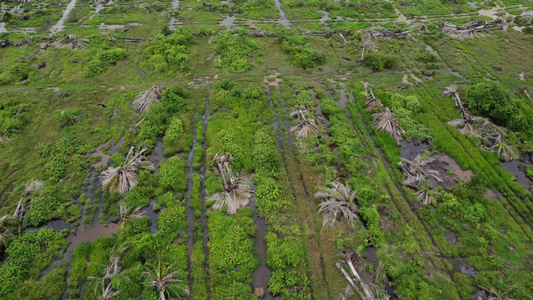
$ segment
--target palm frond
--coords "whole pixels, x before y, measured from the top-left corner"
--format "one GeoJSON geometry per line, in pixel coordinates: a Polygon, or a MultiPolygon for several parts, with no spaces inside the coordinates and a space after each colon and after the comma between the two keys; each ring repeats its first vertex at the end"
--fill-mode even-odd
{"type": "Polygon", "coordinates": [[[419,191],[423,185],[430,177],[434,179],[438,182],[443,182],[442,178],[440,178],[438,171],[432,169],[427,165],[433,160],[422,160],[419,152],[418,154],[410,159],[403,159],[398,165],[401,170],[402,170],[404,177],[403,185],[413,188],[419,191]]]}
{"type": "Polygon", "coordinates": [[[132,146],[123,165],[118,167],[110,167],[101,173],[102,181],[102,187],[109,190],[110,194],[117,192],[121,194],[125,194],[131,189],[138,184],[138,179],[137,172],[141,169],[152,171],[155,170],[154,165],[143,155],[146,150],[146,147],[141,150],[137,149],[135,152],[135,146],[132,146]]]}
{"type": "Polygon", "coordinates": [[[376,126],[379,131],[383,131],[389,134],[394,137],[397,141],[401,141],[403,131],[398,124],[398,120],[393,113],[388,107],[384,107],[386,108],[381,112],[376,113],[372,115],[373,124],[376,126]]]}
{"type": "Polygon", "coordinates": [[[318,192],[315,193],[315,198],[322,199],[322,202],[320,203],[318,212],[323,214],[323,226],[329,224],[333,226],[339,217],[343,218],[352,226],[354,225],[354,221],[358,218],[357,216],[358,206],[354,203],[357,199],[356,194],[351,188],[339,182],[330,182],[324,186],[320,187],[318,192]]]}

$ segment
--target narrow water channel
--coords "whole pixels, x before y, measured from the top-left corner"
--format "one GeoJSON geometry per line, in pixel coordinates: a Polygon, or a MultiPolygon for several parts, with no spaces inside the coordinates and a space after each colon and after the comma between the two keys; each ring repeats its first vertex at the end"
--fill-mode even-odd
{"type": "Polygon", "coordinates": [[[285,13],[281,7],[281,2],[278,0],[274,0],[276,6],[280,15],[280,20],[279,18],[278,23],[282,25],[288,29],[291,29],[290,22],[286,17],[285,13]]]}
{"type": "MultiPolygon", "coordinates": [[[[260,261],[260,265],[254,272],[252,287],[252,291],[256,288],[262,288],[264,292],[264,298],[268,299],[272,299],[273,297],[268,290],[268,283],[271,277],[272,273],[266,265],[266,247],[264,242],[264,238],[266,234],[268,229],[266,220],[259,217],[257,210],[257,200],[255,196],[253,196],[250,202],[250,207],[254,210],[253,219],[257,228],[255,239],[254,247],[260,261]]],[[[252,182],[252,188],[255,192],[255,187],[252,182]]]]}
{"type": "MultiPolygon", "coordinates": [[[[200,218],[200,222],[202,227],[203,239],[203,248],[205,259],[205,263],[204,268],[206,275],[207,294],[209,298],[210,292],[210,288],[209,265],[208,263],[209,259],[209,253],[208,244],[209,240],[208,223],[206,212],[205,201],[207,194],[205,181],[206,177],[206,171],[208,163],[206,159],[201,169],[201,185],[200,198],[202,206],[202,212],[200,218]]],[[[209,110],[210,108],[208,100],[206,98],[205,109],[202,119],[203,125],[203,140],[202,147],[205,154],[208,146],[207,143],[207,130],[209,115],[209,110]]]]}
{"type": "MultiPolygon", "coordinates": [[[[187,233],[188,239],[187,243],[188,263],[188,270],[191,271],[191,259],[194,247],[194,229],[196,221],[193,208],[191,206],[192,197],[191,196],[193,185],[193,168],[194,152],[197,146],[196,125],[197,111],[193,118],[192,130],[193,138],[193,144],[191,150],[188,155],[187,162],[188,166],[187,173],[187,191],[185,197],[187,202],[185,207],[186,211],[187,229],[187,233]]],[[[192,291],[192,272],[189,272],[189,290],[192,291]]]]}
{"type": "Polygon", "coordinates": [[[69,15],[71,10],[75,7],[77,0],[71,0],[63,12],[62,16],[55,25],[51,28],[50,32],[50,36],[52,36],[64,30],[65,28],[64,24],[69,15]]]}

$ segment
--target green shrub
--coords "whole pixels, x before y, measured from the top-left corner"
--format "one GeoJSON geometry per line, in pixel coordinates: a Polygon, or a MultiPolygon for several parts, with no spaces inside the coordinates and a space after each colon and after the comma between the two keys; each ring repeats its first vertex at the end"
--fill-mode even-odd
{"type": "Polygon", "coordinates": [[[171,205],[165,209],[160,212],[157,219],[157,223],[158,229],[164,232],[173,232],[173,233],[185,230],[187,227],[187,222],[185,216],[185,207],[180,205],[171,205]]]}
{"type": "Polygon", "coordinates": [[[499,84],[491,82],[477,84],[470,87],[467,91],[465,98],[472,112],[490,118],[496,124],[502,126],[506,126],[510,129],[525,133],[529,136],[533,136],[533,117],[530,108],[524,106],[517,100],[512,100],[503,86],[499,84]]]}
{"type": "Polygon", "coordinates": [[[86,51],[86,58],[88,62],[85,63],[81,75],[85,78],[94,77],[104,72],[108,67],[117,62],[123,60],[128,56],[125,50],[121,48],[116,48],[113,42],[108,37],[102,36],[91,36],[89,46],[86,51]]]}
{"type": "Polygon", "coordinates": [[[369,51],[364,58],[364,64],[375,71],[381,71],[385,69],[393,69],[396,67],[398,59],[395,55],[390,54],[384,54],[380,52],[376,51],[369,51]]]}
{"type": "Polygon", "coordinates": [[[178,157],[172,157],[164,162],[159,166],[158,180],[161,187],[166,190],[170,190],[178,192],[183,192],[186,190],[187,180],[187,163],[178,157]]]}
{"type": "Polygon", "coordinates": [[[0,296],[6,296],[15,291],[20,284],[26,279],[31,276],[33,280],[38,280],[41,272],[51,263],[54,255],[56,255],[61,248],[65,248],[67,244],[62,233],[57,232],[52,229],[45,228],[38,231],[30,231],[14,238],[10,243],[6,250],[8,261],[0,267],[0,296]]]}
{"type": "Polygon", "coordinates": [[[295,66],[304,69],[308,69],[313,68],[325,62],[325,56],[323,53],[313,49],[309,43],[308,45],[306,38],[298,35],[293,32],[288,33],[279,35],[279,39],[281,43],[281,47],[282,51],[289,55],[292,62],[295,66]]]}
{"type": "Polygon", "coordinates": [[[8,97],[0,99],[0,136],[7,137],[11,136],[15,132],[19,131],[27,122],[24,116],[27,109],[27,105],[21,103],[20,101],[13,98],[6,98],[8,97]]]}
{"type": "MultiPolygon", "coordinates": [[[[164,136],[163,141],[165,148],[172,148],[172,152],[175,153],[180,152],[184,152],[188,147],[188,135],[189,134],[185,133],[185,128],[183,122],[178,117],[174,117],[171,121],[166,131],[164,136]]],[[[170,153],[166,150],[165,151],[166,153],[170,153]]]]}
{"type": "Polygon", "coordinates": [[[218,35],[212,40],[215,44],[215,49],[216,53],[220,54],[220,61],[221,65],[227,68],[234,73],[242,73],[250,70],[253,66],[254,61],[261,57],[263,55],[259,52],[260,47],[252,38],[248,37],[248,31],[242,29],[237,30],[231,30],[227,31],[222,35],[218,35]]]}
{"type": "Polygon", "coordinates": [[[29,77],[32,71],[28,64],[23,62],[17,62],[4,69],[2,73],[0,73],[0,85],[1,85],[23,80],[29,77]]]}
{"type": "Polygon", "coordinates": [[[148,70],[163,73],[175,71],[184,71],[188,66],[189,58],[187,54],[189,47],[192,42],[192,36],[185,27],[179,27],[170,37],[163,35],[157,35],[152,41],[148,47],[143,50],[143,60],[141,63],[141,67],[148,70]]]}

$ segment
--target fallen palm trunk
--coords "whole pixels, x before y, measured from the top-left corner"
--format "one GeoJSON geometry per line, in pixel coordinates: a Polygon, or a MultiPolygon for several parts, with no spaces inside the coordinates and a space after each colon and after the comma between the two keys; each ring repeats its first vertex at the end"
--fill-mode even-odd
{"type": "Polygon", "coordinates": [[[364,283],[359,275],[355,269],[351,260],[351,256],[350,258],[349,256],[347,262],[353,274],[363,289],[364,293],[365,292],[367,299],[371,300],[375,299],[374,295],[373,294],[370,290],[368,286],[364,283]]]}
{"type": "Polygon", "coordinates": [[[362,300],[366,300],[366,299],[361,292],[353,280],[345,270],[340,262],[335,262],[335,266],[341,270],[341,271],[347,280],[350,285],[359,295],[362,300]]]}

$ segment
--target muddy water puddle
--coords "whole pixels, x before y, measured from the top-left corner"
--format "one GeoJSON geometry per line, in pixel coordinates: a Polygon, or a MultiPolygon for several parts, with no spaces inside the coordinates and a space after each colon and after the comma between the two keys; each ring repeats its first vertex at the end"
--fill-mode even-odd
{"type": "Polygon", "coordinates": [[[157,200],[155,199],[151,199],[150,202],[149,206],[146,212],[146,216],[151,220],[151,224],[150,229],[151,234],[156,234],[158,230],[157,225],[157,221],[158,211],[157,213],[154,209],[154,205],[157,204],[157,200]]]}
{"type": "Polygon", "coordinates": [[[94,225],[87,228],[83,227],[74,234],[70,234],[66,240],[72,244],[68,247],[73,249],[80,244],[84,242],[92,242],[101,237],[111,237],[120,230],[120,224],[115,223],[103,224],[98,223],[94,225]]]}
{"type": "Polygon", "coordinates": [[[155,172],[153,173],[157,174],[158,170],[158,167],[161,163],[162,162],[166,160],[165,155],[164,157],[163,142],[160,140],[158,140],[151,154],[146,157],[153,163],[155,168],[155,172]]]}
{"type": "Polygon", "coordinates": [[[430,145],[425,143],[420,143],[416,144],[413,142],[408,142],[404,140],[400,144],[401,148],[400,153],[400,157],[407,159],[409,159],[413,156],[415,156],[423,151],[429,151],[430,147],[430,145]]]}
{"type": "Polygon", "coordinates": [[[446,229],[445,233],[445,237],[448,242],[448,243],[452,244],[456,244],[458,241],[456,233],[450,230],[446,229]]]}
{"type": "Polygon", "coordinates": [[[462,180],[464,182],[468,182],[474,174],[472,170],[463,170],[457,163],[453,158],[446,154],[443,154],[439,155],[438,160],[439,160],[446,163],[451,171],[455,172],[458,178],[462,180]]]}
{"type": "Polygon", "coordinates": [[[372,265],[372,266],[375,273],[378,269],[379,265],[379,260],[376,248],[372,247],[368,247],[365,252],[365,257],[366,263],[372,265]]]}
{"type": "Polygon", "coordinates": [[[331,18],[329,16],[329,12],[321,10],[319,10],[317,11],[323,15],[319,20],[320,24],[321,24],[327,29],[331,29],[327,23],[327,21],[331,20],[331,18]]]}
{"type": "Polygon", "coordinates": [[[112,144],[109,150],[111,153],[115,154],[119,151],[118,150],[122,145],[124,141],[124,135],[123,135],[116,144],[112,144]]]}
{"type": "Polygon", "coordinates": [[[221,21],[220,20],[219,25],[223,26],[227,29],[225,30],[230,30],[234,24],[235,20],[236,20],[236,16],[231,16],[229,15],[221,21]]]}
{"type": "Polygon", "coordinates": [[[96,151],[88,155],[88,156],[93,157],[97,157],[98,155],[101,159],[98,162],[93,164],[92,166],[96,168],[97,167],[104,166],[108,165],[108,163],[111,157],[112,156],[106,153],[105,153],[103,149],[107,148],[108,142],[106,142],[98,147],[96,151]]]}
{"type": "MultiPolygon", "coordinates": [[[[266,220],[259,217],[257,212],[256,201],[255,195],[250,201],[250,205],[254,212],[253,219],[257,228],[255,239],[254,247],[260,261],[259,267],[255,270],[253,278],[252,289],[258,288],[262,288],[266,299],[273,299],[272,295],[268,292],[268,283],[271,277],[272,273],[266,265],[266,247],[264,242],[264,238],[267,232],[267,225],[266,220]]],[[[252,186],[253,190],[256,188],[252,186]]]]}
{"type": "Polygon", "coordinates": [[[533,186],[533,182],[527,177],[525,172],[521,168],[521,161],[519,160],[512,160],[514,161],[505,162],[501,162],[500,165],[504,170],[510,173],[515,176],[517,182],[521,184],[526,190],[530,190],[533,186]]]}

